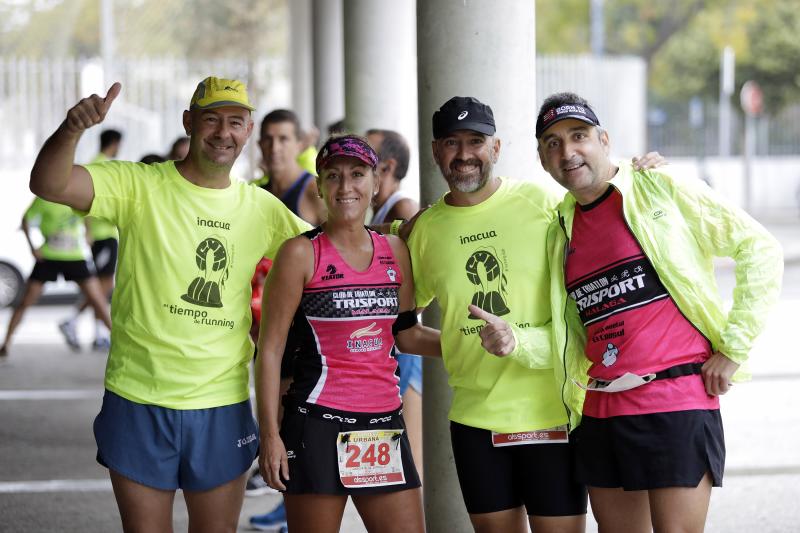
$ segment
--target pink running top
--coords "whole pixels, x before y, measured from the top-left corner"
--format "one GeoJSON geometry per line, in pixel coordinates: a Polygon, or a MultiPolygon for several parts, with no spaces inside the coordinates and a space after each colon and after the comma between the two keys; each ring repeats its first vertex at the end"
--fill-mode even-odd
{"type": "Polygon", "coordinates": [[[300,346],[294,369],[294,380],[288,394],[293,401],[310,403],[348,412],[384,412],[396,410],[401,406],[392,326],[399,312],[398,295],[403,276],[385,235],[368,230],[373,244],[372,262],[365,271],[356,271],[345,262],[320,227],[303,234],[311,239],[315,256],[314,274],[306,286],[290,334],[296,336],[300,346]]]}
{"type": "MultiPolygon", "coordinates": [[[[588,206],[579,206],[576,210],[566,264],[567,291],[576,302],[587,333],[586,356],[593,362],[588,372],[595,379],[612,380],[628,372],[642,375],[685,363],[704,362],[711,354],[710,344],[703,336],[679,311],[623,217],[623,198],[614,187],[609,187],[608,192],[588,206]]],[[[707,396],[701,375],[690,375],[676,378],[659,380],[631,390],[612,393],[588,391],[584,405],[583,414],[598,418],[700,409],[719,409],[719,398],[707,396]]]]}

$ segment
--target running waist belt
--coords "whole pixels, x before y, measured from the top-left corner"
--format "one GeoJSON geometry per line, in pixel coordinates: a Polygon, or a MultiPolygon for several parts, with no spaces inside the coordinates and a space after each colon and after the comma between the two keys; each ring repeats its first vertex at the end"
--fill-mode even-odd
{"type": "MultiPolygon", "coordinates": [[[[701,374],[702,367],[704,363],[686,363],[673,366],[655,373],[648,374],[644,376],[640,376],[644,382],[643,384],[649,383],[653,381],[664,379],[669,379],[686,376],[701,374]]],[[[591,389],[603,389],[615,382],[592,378],[591,389]]]]}

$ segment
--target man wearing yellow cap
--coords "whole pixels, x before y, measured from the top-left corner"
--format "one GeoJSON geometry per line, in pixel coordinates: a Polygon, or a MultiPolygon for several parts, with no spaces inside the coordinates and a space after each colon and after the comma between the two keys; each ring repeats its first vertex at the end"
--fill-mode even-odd
{"type": "Polygon", "coordinates": [[[282,241],[309,228],[273,196],[258,188],[230,179],[230,169],[252,132],[251,106],[244,83],[210,77],[199,84],[182,119],[191,145],[186,159],[151,165],[112,161],[82,166],[74,164],[75,148],[84,130],[102,122],[122,87],[116,82],[104,97],[92,94],[69,110],[65,120],[44,144],[31,173],[30,189],[40,197],[112,222],[120,231],[119,264],[112,308],[111,348],[106,372],[103,405],[94,425],[98,461],[108,468],[125,530],[171,531],[174,491],[183,489],[191,525],[210,531],[235,531],[242,502],[246,474],[257,452],[257,431],[249,404],[248,375],[253,346],[248,334],[250,327],[250,278],[260,258],[273,256],[282,241]]]}

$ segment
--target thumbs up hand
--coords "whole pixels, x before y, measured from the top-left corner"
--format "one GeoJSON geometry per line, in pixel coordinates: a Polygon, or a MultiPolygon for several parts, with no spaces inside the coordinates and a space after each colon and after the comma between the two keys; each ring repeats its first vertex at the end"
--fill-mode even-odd
{"type": "Polygon", "coordinates": [[[474,305],[469,305],[468,309],[471,315],[485,321],[486,325],[480,330],[481,344],[486,351],[496,356],[503,357],[511,353],[516,348],[516,341],[513,332],[509,323],[495,315],[484,310],[474,305]]]}
{"type": "Polygon", "coordinates": [[[111,105],[121,91],[121,84],[117,81],[109,89],[105,97],[101,97],[95,94],[81,100],[73,107],[68,111],[65,123],[68,131],[73,134],[80,134],[85,130],[103,121],[111,105]]]}

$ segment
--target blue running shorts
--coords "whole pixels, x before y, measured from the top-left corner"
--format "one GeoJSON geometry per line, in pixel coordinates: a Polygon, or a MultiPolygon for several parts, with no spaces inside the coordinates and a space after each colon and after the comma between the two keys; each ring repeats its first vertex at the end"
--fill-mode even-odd
{"type": "Polygon", "coordinates": [[[171,409],[154,405],[138,404],[106,390],[100,412],[94,422],[94,434],[98,448],[97,461],[102,465],[138,483],[158,489],[200,491],[208,490],[232,481],[248,470],[258,453],[258,432],[249,401],[214,408],[182,410],[171,409]]]}
{"type": "Polygon", "coordinates": [[[418,393],[422,395],[422,360],[421,356],[397,352],[396,357],[400,371],[400,380],[399,385],[401,397],[405,393],[409,386],[418,393]]]}

